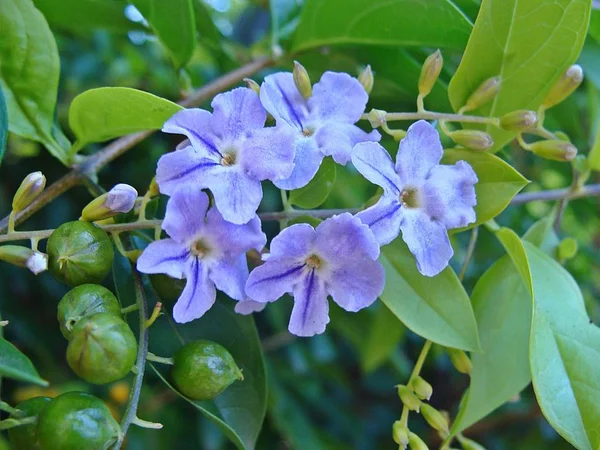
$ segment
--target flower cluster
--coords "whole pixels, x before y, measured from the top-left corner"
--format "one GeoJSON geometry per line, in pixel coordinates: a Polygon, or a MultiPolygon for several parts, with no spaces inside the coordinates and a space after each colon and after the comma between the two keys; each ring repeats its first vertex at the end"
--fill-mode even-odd
{"type": "Polygon", "coordinates": [[[176,278],[186,278],[186,285],[174,309],[174,320],[184,323],[200,317],[214,304],[217,289],[237,301],[236,312],[246,314],[259,310],[289,292],[295,299],[289,329],[294,335],[309,336],[323,332],[328,322],[328,296],[347,311],[357,311],[372,304],[383,291],[384,273],[382,265],[377,261],[381,247],[401,234],[416,259],[420,273],[432,277],[447,267],[452,252],[446,229],[465,226],[475,220],[475,172],[463,160],[452,166],[439,165],[443,149],[437,131],[425,121],[414,123],[401,143],[395,166],[384,148],[378,143],[380,136],[377,131],[366,133],[355,125],[365,111],[368,94],[358,80],[343,73],[326,72],[314,86],[290,73],[276,73],[265,78],[258,95],[252,89],[240,88],[216,96],[212,103],[213,112],[197,109],[181,110],[165,123],[163,131],[188,137],[174,152],[162,156],[158,164],[156,180],[162,193],[170,196],[163,225],[170,238],[151,243],[138,260],[138,270],[147,273],[163,273],[176,278]],[[349,213],[331,217],[315,228],[307,224],[296,224],[284,229],[272,240],[269,253],[263,254],[263,263],[249,273],[246,254],[250,250],[263,251],[267,240],[256,212],[262,199],[261,181],[270,180],[280,189],[290,190],[304,186],[313,178],[325,156],[331,156],[339,165],[351,162],[367,179],[383,188],[383,194],[377,204],[353,216],[349,213]],[[275,126],[265,126],[268,114],[275,119],[275,126]]]}

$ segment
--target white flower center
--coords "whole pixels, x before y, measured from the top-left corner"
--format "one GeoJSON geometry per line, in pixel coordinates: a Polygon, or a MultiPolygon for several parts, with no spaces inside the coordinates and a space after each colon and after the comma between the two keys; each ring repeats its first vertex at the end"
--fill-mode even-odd
{"type": "Polygon", "coordinates": [[[416,188],[408,187],[403,189],[400,195],[399,199],[402,206],[409,208],[418,208],[421,204],[419,192],[416,188]]]}
{"type": "Polygon", "coordinates": [[[202,239],[199,240],[195,242],[194,242],[190,250],[192,254],[196,256],[201,259],[205,257],[209,254],[211,250],[202,239]]]}
{"type": "Polygon", "coordinates": [[[234,165],[236,161],[236,156],[235,152],[231,151],[231,152],[224,153],[222,158],[220,162],[222,166],[224,166],[228,167],[234,165]]]}
{"type": "Polygon", "coordinates": [[[322,264],[322,260],[318,255],[314,254],[311,254],[305,261],[306,265],[310,268],[318,269],[321,265],[322,264]]]}

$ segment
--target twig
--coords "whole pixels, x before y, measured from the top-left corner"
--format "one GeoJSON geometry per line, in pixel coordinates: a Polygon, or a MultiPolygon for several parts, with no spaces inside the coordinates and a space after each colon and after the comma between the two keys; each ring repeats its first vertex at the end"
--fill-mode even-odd
{"type": "Polygon", "coordinates": [[[513,205],[517,205],[535,201],[550,201],[564,199],[568,199],[570,200],[585,197],[596,196],[600,196],[600,184],[591,184],[574,191],[570,188],[559,189],[546,191],[522,193],[514,197],[510,204],[513,205]]]}
{"type": "MultiPolygon", "coordinates": [[[[490,124],[499,127],[500,123],[498,118],[494,118],[486,117],[457,114],[438,113],[436,112],[425,111],[423,112],[408,112],[386,113],[385,118],[386,121],[400,121],[417,120],[421,119],[426,120],[442,120],[452,122],[490,124]]],[[[369,113],[362,115],[361,119],[365,120],[369,120],[369,113]]]]}

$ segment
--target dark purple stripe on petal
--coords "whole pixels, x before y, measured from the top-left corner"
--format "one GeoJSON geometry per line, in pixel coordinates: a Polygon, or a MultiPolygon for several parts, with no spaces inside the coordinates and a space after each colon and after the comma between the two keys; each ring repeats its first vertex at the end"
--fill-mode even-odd
{"type": "Polygon", "coordinates": [[[368,226],[371,227],[383,220],[384,220],[392,216],[401,208],[401,204],[397,203],[392,209],[387,212],[370,223],[367,223],[368,226]]]}
{"type": "Polygon", "coordinates": [[[185,129],[198,140],[200,141],[214,153],[215,153],[221,157],[223,157],[223,156],[219,150],[211,143],[198,134],[196,131],[189,128],[185,129]]]}
{"type": "Polygon", "coordinates": [[[172,181],[183,178],[184,177],[200,169],[207,167],[217,166],[220,164],[213,162],[203,162],[191,167],[175,176],[165,180],[163,180],[163,182],[167,182],[172,181]]]}
{"type": "Polygon", "coordinates": [[[283,273],[276,275],[272,276],[259,280],[256,281],[255,284],[276,280],[280,280],[296,272],[297,272],[305,267],[305,263],[299,266],[291,269],[283,273]]]}
{"type": "Polygon", "coordinates": [[[306,323],[307,313],[309,309],[311,297],[314,285],[315,279],[315,269],[312,269],[309,275],[308,282],[306,288],[304,303],[303,307],[302,314],[301,313],[303,328],[306,323]]]}
{"type": "Polygon", "coordinates": [[[287,96],[285,90],[281,87],[277,81],[275,81],[275,84],[279,90],[285,103],[293,118],[296,122],[295,126],[296,124],[302,131],[303,127],[303,126],[300,119],[296,113],[295,109],[293,107],[291,102],[287,96]]]}
{"type": "Polygon", "coordinates": [[[398,194],[400,193],[400,189],[396,184],[395,182],[390,179],[382,172],[376,167],[370,164],[370,162],[360,157],[360,161],[364,164],[368,166],[373,170],[379,173],[389,184],[395,188],[398,194]]]}
{"type": "Polygon", "coordinates": [[[155,266],[165,263],[170,262],[177,261],[181,261],[185,259],[189,256],[189,251],[186,251],[180,254],[181,255],[167,257],[162,259],[155,264],[155,266]]]}
{"type": "Polygon", "coordinates": [[[198,258],[194,258],[192,262],[192,272],[196,275],[194,276],[187,277],[187,283],[192,283],[192,291],[189,297],[189,299],[185,307],[185,312],[187,313],[191,306],[196,294],[200,276],[199,272],[201,267],[198,258]]]}

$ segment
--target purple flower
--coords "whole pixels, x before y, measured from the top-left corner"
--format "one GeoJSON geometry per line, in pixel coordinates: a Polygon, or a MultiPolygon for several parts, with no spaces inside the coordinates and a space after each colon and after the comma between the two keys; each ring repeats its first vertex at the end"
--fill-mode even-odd
{"type": "Polygon", "coordinates": [[[244,225],[237,225],[227,222],[215,208],[208,209],[208,196],[198,188],[184,186],[173,193],[168,203],[163,228],[171,238],[153,242],[146,248],[137,262],[138,271],[151,274],[162,273],[175,278],[186,278],[186,285],[173,310],[174,317],[177,322],[184,323],[201,317],[215,302],[217,288],[236,300],[245,300],[244,286],[248,276],[248,268],[245,253],[251,249],[261,250],[266,243],[266,236],[262,233],[260,221],[256,216],[244,225]]]}
{"type": "Polygon", "coordinates": [[[351,159],[351,150],[356,143],[366,141],[379,141],[380,135],[376,130],[368,134],[354,125],[364,112],[368,96],[362,85],[355,79],[344,73],[325,72],[319,82],[314,85],[311,97],[306,100],[299,92],[294,82],[292,73],[277,73],[266,77],[260,89],[260,98],[263,105],[279,124],[286,123],[295,129],[296,142],[295,167],[288,179],[273,181],[277,187],[288,190],[300,188],[305,185],[313,178],[319,167],[324,156],[332,156],[334,160],[343,166],[351,159]]]}
{"type": "Polygon", "coordinates": [[[252,300],[263,303],[275,301],[286,293],[291,293],[295,299],[288,331],[300,336],[311,336],[323,332],[329,320],[327,295],[331,295],[334,301],[346,310],[355,312],[372,304],[381,293],[384,285],[384,269],[377,260],[379,253],[379,247],[371,231],[355,217],[347,213],[325,220],[315,229],[307,224],[297,224],[283,230],[271,243],[271,252],[266,259],[265,263],[252,271],[246,284],[246,292],[252,300]]]}
{"type": "Polygon", "coordinates": [[[478,179],[470,165],[462,160],[453,165],[439,165],[443,152],[438,132],[427,121],[418,121],[409,127],[406,137],[400,143],[395,166],[386,150],[377,143],[360,143],[353,149],[352,162],[362,175],[372,182],[382,187],[384,192],[377,204],[357,214],[360,219],[370,227],[381,245],[391,242],[402,232],[403,239],[416,258],[418,270],[425,276],[434,276],[445,268],[453,254],[448,236],[447,229],[465,226],[475,221],[476,217],[474,209],[476,198],[474,186],[478,179]]]}
{"type": "Polygon", "coordinates": [[[179,187],[186,184],[209,189],[214,195],[216,207],[227,221],[237,224],[246,223],[253,218],[262,198],[261,180],[280,180],[289,176],[293,168],[294,149],[293,145],[294,133],[290,127],[283,125],[275,127],[264,128],[266,113],[256,93],[246,88],[238,88],[229,92],[217,95],[212,102],[213,113],[199,109],[189,109],[178,112],[165,123],[163,132],[183,134],[189,138],[191,145],[163,156],[159,161],[156,179],[162,193],[170,195],[179,187]]]}

